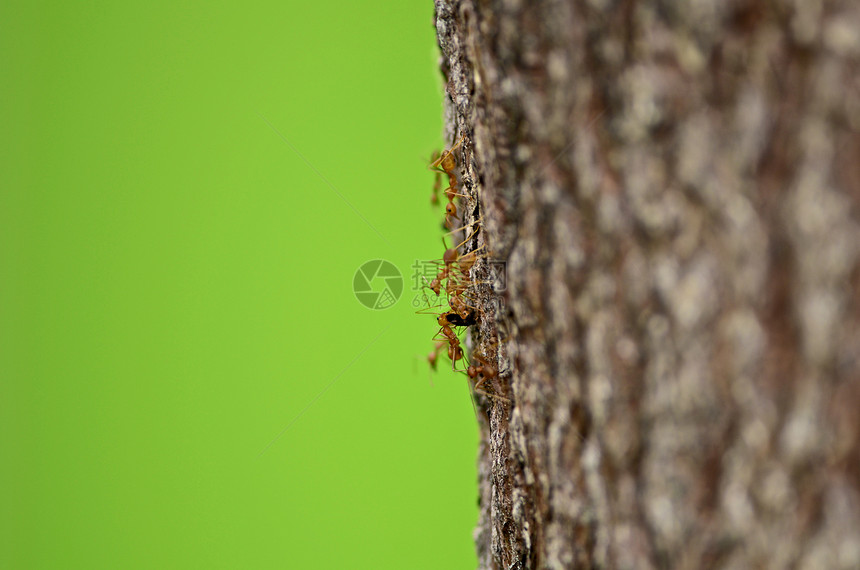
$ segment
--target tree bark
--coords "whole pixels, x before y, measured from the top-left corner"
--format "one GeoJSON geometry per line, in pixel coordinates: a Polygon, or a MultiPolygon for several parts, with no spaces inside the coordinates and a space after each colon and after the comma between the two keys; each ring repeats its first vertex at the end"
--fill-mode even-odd
{"type": "Polygon", "coordinates": [[[847,0],[702,0],[698,2],[615,0],[436,0],[436,25],[447,89],[449,135],[464,142],[456,150],[471,237],[466,250],[485,246],[492,259],[506,262],[506,281],[492,276],[484,258],[475,267],[479,324],[471,329],[471,345],[498,365],[499,375],[485,382],[479,400],[483,432],[479,459],[481,516],[475,534],[481,568],[860,568],[860,115],[860,5],[847,0]]]}

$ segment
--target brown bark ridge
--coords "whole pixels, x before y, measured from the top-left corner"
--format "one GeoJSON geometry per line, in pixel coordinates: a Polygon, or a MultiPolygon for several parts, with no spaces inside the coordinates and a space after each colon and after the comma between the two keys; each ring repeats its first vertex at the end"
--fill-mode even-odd
{"type": "Polygon", "coordinates": [[[450,140],[465,136],[457,152],[467,218],[476,233],[465,248],[487,247],[493,259],[507,263],[506,281],[491,277],[487,259],[478,262],[480,322],[471,332],[472,346],[494,360],[500,372],[479,397],[483,433],[479,459],[481,516],[475,534],[481,568],[735,568],[860,569],[860,60],[860,3],[848,0],[701,0],[694,2],[617,0],[436,0],[436,24],[446,88],[450,140]]]}

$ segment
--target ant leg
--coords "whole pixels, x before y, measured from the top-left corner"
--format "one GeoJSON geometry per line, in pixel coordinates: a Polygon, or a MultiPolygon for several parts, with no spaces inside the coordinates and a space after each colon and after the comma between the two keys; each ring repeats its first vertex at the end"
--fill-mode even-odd
{"type": "Polygon", "coordinates": [[[433,341],[443,341],[447,342],[448,340],[449,339],[445,336],[441,337],[438,336],[443,333],[443,330],[440,326],[440,328],[437,332],[431,339],[433,341]]]}
{"type": "Polygon", "coordinates": [[[481,390],[482,386],[483,386],[487,379],[485,376],[481,375],[476,379],[475,386],[475,391],[479,393],[486,394],[483,390],[481,390]]]}
{"type": "Polygon", "coordinates": [[[450,157],[453,159],[452,155],[454,151],[458,148],[465,138],[465,134],[461,136],[461,137],[456,144],[449,149],[442,152],[440,156],[435,160],[431,163],[430,167],[433,168],[438,167],[444,163],[445,163],[446,159],[450,157]]]}
{"type": "Polygon", "coordinates": [[[471,402],[476,421],[480,421],[477,410],[477,406],[474,393],[467,377],[466,386],[467,384],[467,389],[469,393],[470,402],[471,402]]]}
{"type": "Polygon", "coordinates": [[[470,271],[478,259],[484,259],[488,257],[490,252],[478,253],[486,249],[486,244],[485,244],[457,258],[457,264],[461,273],[466,274],[470,271]]]}
{"type": "Polygon", "coordinates": [[[486,397],[504,402],[504,403],[511,404],[511,400],[508,399],[502,396],[487,392],[483,390],[480,390],[476,388],[474,392],[481,394],[486,397]]]}
{"type": "Polygon", "coordinates": [[[458,148],[465,138],[465,134],[463,134],[457,142],[449,151],[449,153],[452,152],[458,148]]]}
{"type": "MultiPolygon", "coordinates": [[[[458,244],[450,248],[447,248],[443,256],[443,260],[446,266],[456,261],[459,257],[458,249],[464,245],[477,234],[481,227],[475,224],[475,228],[470,235],[458,244]]],[[[442,238],[443,246],[447,245],[443,236],[442,238]]]]}
{"type": "Polygon", "coordinates": [[[454,356],[459,357],[455,360],[452,360],[452,370],[456,372],[461,372],[467,374],[468,365],[468,361],[466,359],[465,354],[459,346],[458,351],[454,356]],[[466,368],[460,369],[456,367],[456,360],[463,360],[466,365],[466,368]]]}
{"type": "Polygon", "coordinates": [[[457,296],[454,303],[449,300],[449,304],[454,311],[461,317],[465,319],[471,314],[479,310],[479,308],[464,301],[457,296]],[[455,308],[455,304],[457,305],[455,308]]]}
{"type": "Polygon", "coordinates": [[[460,344],[459,338],[458,336],[456,344],[453,339],[449,339],[450,343],[449,350],[449,356],[452,362],[452,371],[457,372],[462,371],[456,367],[457,361],[465,358],[464,353],[460,344]]]}
{"type": "MultiPolygon", "coordinates": [[[[482,221],[482,217],[475,220],[470,224],[466,225],[456,228],[445,234],[443,234],[444,236],[451,235],[460,231],[466,230],[472,226],[479,225],[482,221]]],[[[462,243],[464,243],[470,239],[476,234],[478,230],[476,230],[462,243]]]]}
{"type": "Polygon", "coordinates": [[[457,189],[452,185],[445,189],[444,192],[448,200],[452,202],[455,197],[467,198],[470,196],[457,192],[457,189]]]}
{"type": "Polygon", "coordinates": [[[439,309],[443,309],[445,307],[444,304],[428,307],[415,311],[416,314],[437,314],[438,316],[439,309]]]}
{"type": "Polygon", "coordinates": [[[454,228],[453,230],[452,228],[456,222],[462,223],[460,218],[446,213],[444,225],[443,223],[444,228],[450,230],[446,235],[457,233],[461,229],[454,228]]]}

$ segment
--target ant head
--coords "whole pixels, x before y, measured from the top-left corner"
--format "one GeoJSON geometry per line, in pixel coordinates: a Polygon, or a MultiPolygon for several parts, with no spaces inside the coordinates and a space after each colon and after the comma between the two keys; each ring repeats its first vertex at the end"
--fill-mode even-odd
{"type": "Polygon", "coordinates": [[[457,214],[457,209],[453,202],[449,202],[446,206],[446,214],[450,216],[456,216],[457,214]]]}

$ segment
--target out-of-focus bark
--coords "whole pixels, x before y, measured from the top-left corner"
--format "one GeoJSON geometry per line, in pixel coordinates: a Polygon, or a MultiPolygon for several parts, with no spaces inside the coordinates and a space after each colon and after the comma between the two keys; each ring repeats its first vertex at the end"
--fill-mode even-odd
{"type": "MultiPolygon", "coordinates": [[[[479,462],[481,515],[476,536],[481,568],[841,568],[860,569],[860,78],[860,4],[850,0],[549,1],[503,0],[436,0],[436,24],[447,88],[451,140],[466,135],[457,153],[469,216],[481,229],[468,248],[486,244],[494,259],[507,262],[507,284],[497,297],[490,285],[480,285],[481,323],[473,332],[474,344],[496,361],[501,371],[480,401],[484,426],[479,462]]],[[[483,260],[475,271],[487,279],[483,260]]]]}

